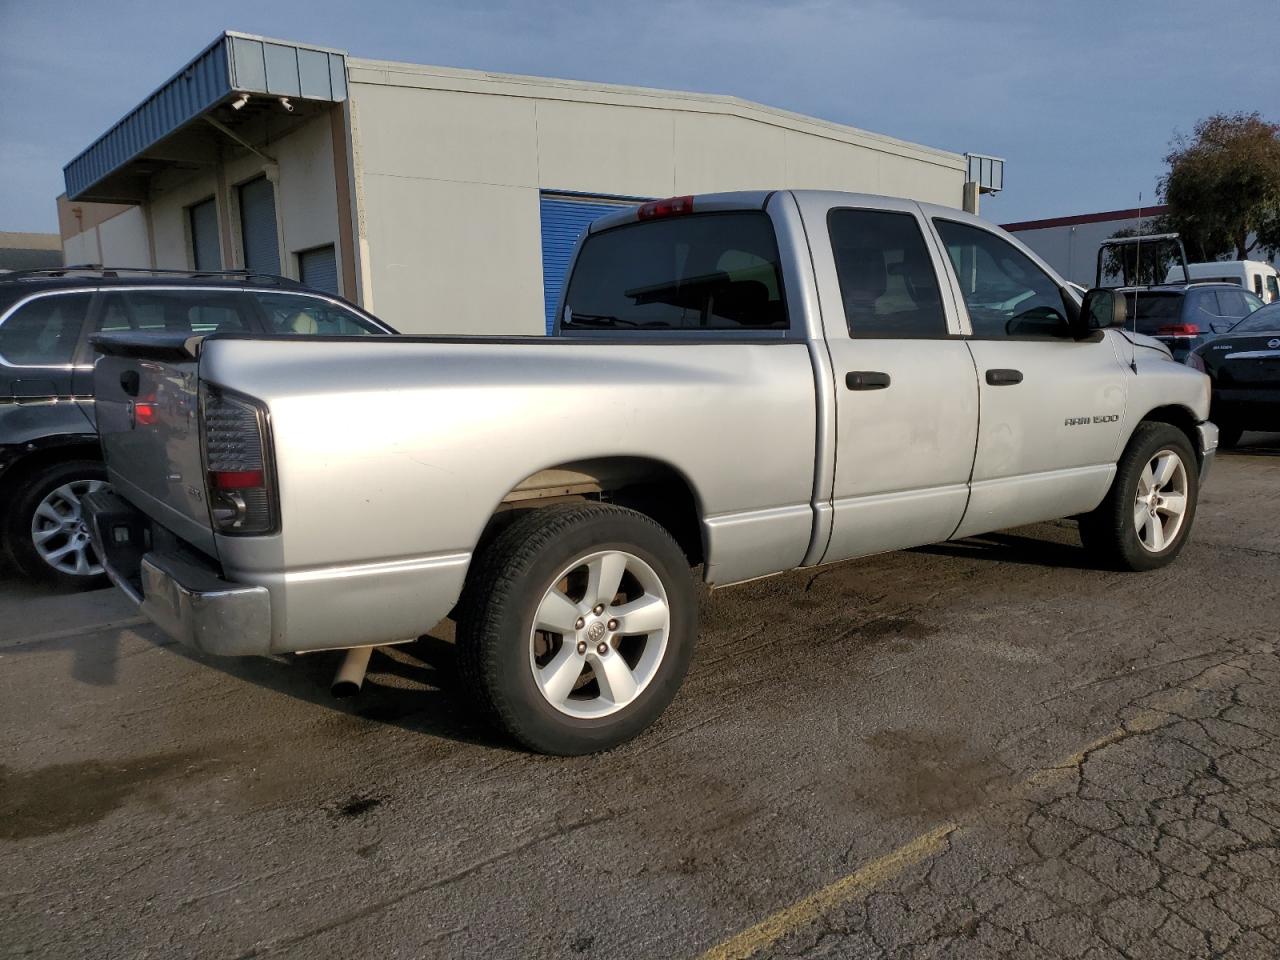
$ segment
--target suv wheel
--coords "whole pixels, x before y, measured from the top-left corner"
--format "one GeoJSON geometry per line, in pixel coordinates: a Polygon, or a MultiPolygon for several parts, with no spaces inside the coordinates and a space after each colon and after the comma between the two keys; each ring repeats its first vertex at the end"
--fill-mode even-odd
{"type": "Polygon", "coordinates": [[[476,558],[460,608],[458,650],[462,677],[499,725],[527,747],[549,754],[576,755],[608,749],[636,736],[659,716],[674,697],[688,669],[696,637],[697,607],[688,561],[668,531],[643,514],[609,505],[585,503],[538,509],[512,523],[476,558]]]}
{"type": "Polygon", "coordinates": [[[106,470],[100,462],[85,460],[56,463],[43,467],[26,479],[7,520],[7,538],[12,556],[19,569],[28,576],[66,587],[85,589],[104,585],[107,579],[103,568],[89,540],[87,527],[82,518],[81,501],[86,494],[106,486],[106,470]]]}
{"type": "Polygon", "coordinates": [[[1080,533],[1085,547],[1107,565],[1134,571],[1157,569],[1171,562],[1183,548],[1194,520],[1198,496],[1197,460],[1186,436],[1179,429],[1163,423],[1146,422],[1139,424],[1117,466],[1117,473],[1106,499],[1096,510],[1080,519],[1080,533]]]}

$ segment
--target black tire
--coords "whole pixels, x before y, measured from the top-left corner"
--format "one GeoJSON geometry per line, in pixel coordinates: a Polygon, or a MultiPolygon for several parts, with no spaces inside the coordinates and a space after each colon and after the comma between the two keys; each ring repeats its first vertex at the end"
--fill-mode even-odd
{"type": "MultiPolygon", "coordinates": [[[[5,537],[13,562],[20,572],[31,578],[69,589],[90,589],[106,586],[108,579],[101,569],[89,574],[79,574],[57,569],[41,555],[33,539],[32,527],[39,504],[63,485],[106,480],[106,471],[102,462],[90,460],[59,461],[39,468],[21,481],[11,509],[5,519],[5,537]]],[[[88,557],[96,562],[91,547],[87,547],[88,557]]],[[[68,536],[77,536],[79,531],[71,531],[68,536]]]]}
{"type": "Polygon", "coordinates": [[[1243,428],[1238,425],[1229,422],[1224,424],[1219,424],[1219,446],[1226,449],[1232,449],[1238,446],[1242,437],[1243,432],[1243,428]]]}
{"type": "Polygon", "coordinates": [[[1098,508],[1080,519],[1080,533],[1083,544],[1098,563],[1110,568],[1131,571],[1147,571],[1165,566],[1179,554],[1188,539],[1194,520],[1198,497],[1198,462],[1190,442],[1180,430],[1166,423],[1142,422],[1136,429],[1118,463],[1116,476],[1106,498],[1098,508]],[[1187,505],[1180,528],[1162,550],[1154,551],[1143,545],[1139,538],[1134,518],[1139,478],[1150,460],[1159,452],[1166,449],[1178,454],[1185,472],[1187,505]]]}
{"type": "Polygon", "coordinates": [[[460,677],[478,702],[497,724],[527,748],[552,755],[580,755],[609,749],[638,735],[666,709],[684,680],[693,652],[697,631],[697,602],[688,560],[667,530],[643,514],[611,505],[584,503],[553,506],[533,511],[510,524],[481,550],[473,563],[459,608],[457,639],[460,677]],[[536,610],[558,574],[577,559],[597,550],[622,550],[642,560],[656,573],[666,594],[670,623],[666,647],[651,679],[632,702],[606,717],[575,718],[556,709],[541,692],[530,668],[530,646],[536,610]]]}

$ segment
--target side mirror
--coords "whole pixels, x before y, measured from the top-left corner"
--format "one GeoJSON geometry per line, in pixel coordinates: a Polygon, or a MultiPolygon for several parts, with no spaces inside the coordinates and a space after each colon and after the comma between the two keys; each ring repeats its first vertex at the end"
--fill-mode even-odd
{"type": "Polygon", "coordinates": [[[1108,288],[1095,288],[1086,292],[1081,309],[1082,315],[1088,330],[1103,330],[1115,327],[1126,327],[1129,321],[1128,301],[1124,294],[1108,288]]]}
{"type": "Polygon", "coordinates": [[[1234,325],[1236,321],[1211,321],[1210,324],[1211,331],[1216,334],[1221,334],[1229,332],[1234,325]]]}

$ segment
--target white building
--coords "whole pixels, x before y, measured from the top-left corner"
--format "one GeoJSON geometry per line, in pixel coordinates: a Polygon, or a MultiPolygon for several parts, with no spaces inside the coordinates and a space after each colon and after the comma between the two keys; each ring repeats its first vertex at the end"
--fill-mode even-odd
{"type": "Polygon", "coordinates": [[[1149,229],[1152,218],[1162,215],[1167,209],[1163,206],[1156,205],[1149,208],[1110,211],[1004,224],[1002,228],[1013,233],[1065,278],[1088,288],[1095,286],[1098,251],[1102,243],[1123,229],[1137,229],[1140,224],[1149,229]]]}
{"type": "Polygon", "coordinates": [[[787,187],[841,189],[902,196],[961,207],[966,179],[966,157],[734,98],[355,59],[342,52],[226,32],[65,167],[67,195],[59,200],[66,262],[182,269],[244,268],[282,274],[342,293],[406,332],[529,334],[543,330],[573,245],[589,220],[621,203],[699,192],[787,187]]]}

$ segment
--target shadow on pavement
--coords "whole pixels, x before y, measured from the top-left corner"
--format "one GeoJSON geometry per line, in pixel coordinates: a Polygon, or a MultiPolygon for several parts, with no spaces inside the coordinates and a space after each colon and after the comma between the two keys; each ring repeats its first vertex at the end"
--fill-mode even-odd
{"type": "Polygon", "coordinates": [[[1075,538],[1073,523],[1070,532],[1072,542],[1060,542],[1016,533],[996,532],[964,539],[915,548],[911,552],[954,558],[966,558],[1034,566],[1075,569],[1098,569],[1075,538]]]}
{"type": "Polygon", "coordinates": [[[349,698],[334,698],[329,687],[346,651],[326,651],[270,657],[210,657],[164,638],[151,640],[170,652],[233,677],[357,719],[396,726],[414,733],[516,752],[520,748],[491,726],[464,692],[457,674],[454,643],[445,637],[452,629],[439,629],[408,643],[376,648],[360,694],[349,698]]]}
{"type": "Polygon", "coordinates": [[[1225,456],[1242,455],[1267,456],[1280,456],[1280,433],[1246,432],[1237,446],[1231,449],[1221,448],[1220,453],[1225,456]]]}

